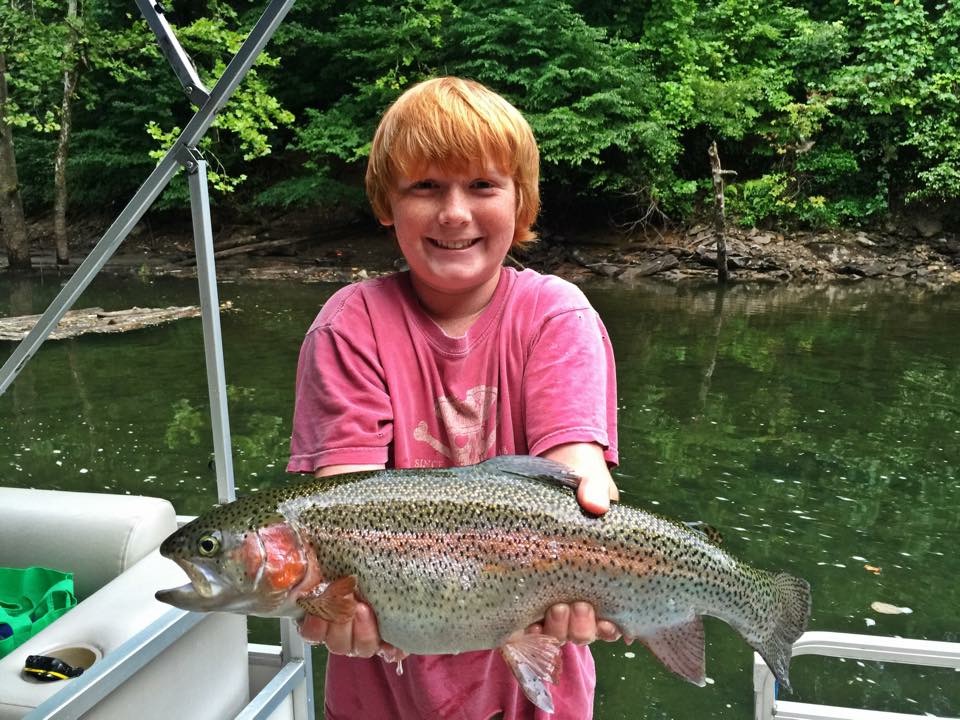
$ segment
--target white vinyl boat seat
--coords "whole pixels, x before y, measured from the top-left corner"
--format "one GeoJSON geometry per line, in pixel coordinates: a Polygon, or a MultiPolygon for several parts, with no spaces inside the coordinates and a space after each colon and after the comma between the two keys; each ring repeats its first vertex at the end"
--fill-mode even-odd
{"type": "Polygon", "coordinates": [[[177,528],[175,510],[168,501],[152,497],[41,490],[0,487],[0,567],[44,566],[73,573],[78,599],[86,598],[144,557],[177,528]]]}
{"type": "MultiPolygon", "coordinates": [[[[151,497],[0,488],[0,566],[21,567],[40,565],[74,573],[79,604],[0,661],[0,720],[19,720],[73,681],[42,683],[22,672],[28,654],[58,656],[74,666],[93,665],[172,610],[152,597],[157,589],[183,584],[187,579],[181,568],[158,554],[157,545],[177,527],[176,513],[168,501],[151,497]]],[[[117,719],[166,720],[172,717],[233,718],[249,698],[246,622],[243,616],[215,613],[209,615],[82,717],[109,720],[117,719]]]]}

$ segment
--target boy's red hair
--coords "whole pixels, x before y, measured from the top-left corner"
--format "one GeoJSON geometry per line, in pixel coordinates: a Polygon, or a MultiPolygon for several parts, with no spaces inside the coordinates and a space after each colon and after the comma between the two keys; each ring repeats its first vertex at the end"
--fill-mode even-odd
{"type": "Polygon", "coordinates": [[[381,219],[391,218],[389,194],[401,176],[414,177],[431,165],[455,172],[470,171],[492,161],[499,171],[511,175],[517,194],[516,224],[513,245],[520,245],[535,238],[531,228],[539,210],[539,153],[532,131],[520,112],[502,97],[477,82],[454,77],[442,77],[419,83],[403,93],[384,114],[373,139],[366,174],[367,193],[376,216],[381,219]]]}

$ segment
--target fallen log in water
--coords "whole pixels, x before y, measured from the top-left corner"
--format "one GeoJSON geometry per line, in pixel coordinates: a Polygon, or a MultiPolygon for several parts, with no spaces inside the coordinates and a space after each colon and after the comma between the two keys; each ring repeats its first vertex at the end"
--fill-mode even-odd
{"type": "MultiPolygon", "coordinates": [[[[50,335],[49,339],[62,339],[75,337],[87,333],[118,333],[152,326],[184,318],[198,317],[201,313],[200,306],[187,306],[185,307],[147,308],[135,307],[123,310],[106,311],[98,307],[68,311],[50,335]]],[[[5,318],[0,318],[0,340],[17,341],[23,339],[39,320],[40,314],[5,318]]],[[[232,303],[226,302],[220,305],[221,311],[232,309],[232,303]]]]}

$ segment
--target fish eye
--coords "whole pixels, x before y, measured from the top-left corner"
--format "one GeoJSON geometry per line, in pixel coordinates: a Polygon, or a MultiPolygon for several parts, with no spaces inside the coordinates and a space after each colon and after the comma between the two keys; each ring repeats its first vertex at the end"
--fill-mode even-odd
{"type": "Polygon", "coordinates": [[[206,557],[212,557],[220,550],[220,540],[216,537],[212,535],[205,535],[198,540],[197,547],[199,553],[206,557]]]}

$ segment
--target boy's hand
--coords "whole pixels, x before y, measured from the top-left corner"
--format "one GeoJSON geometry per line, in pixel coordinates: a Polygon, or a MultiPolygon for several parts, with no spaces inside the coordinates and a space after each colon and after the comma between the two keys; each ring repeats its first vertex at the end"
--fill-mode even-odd
{"type": "Polygon", "coordinates": [[[608,466],[603,454],[603,448],[595,443],[569,443],[556,446],[543,453],[543,457],[562,463],[578,474],[581,480],[577,490],[577,500],[584,509],[595,515],[601,515],[609,510],[610,502],[619,500],[619,492],[610,474],[608,466]]]}
{"type": "Polygon", "coordinates": [[[568,641],[580,645],[585,645],[599,639],[610,642],[618,640],[621,636],[620,630],[612,623],[606,620],[597,620],[593,606],[585,602],[576,602],[571,604],[556,604],[549,608],[543,621],[529,626],[527,632],[548,634],[564,642],[568,641]]]}
{"type": "Polygon", "coordinates": [[[353,619],[343,623],[332,623],[313,615],[306,615],[297,628],[306,641],[316,644],[325,644],[331,653],[359,657],[368,658],[381,653],[391,661],[402,659],[406,654],[381,640],[375,615],[371,607],[365,603],[358,601],[353,619]]]}

